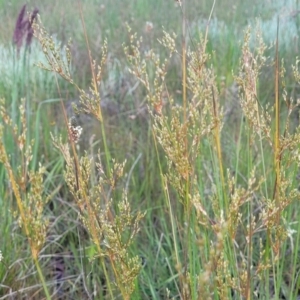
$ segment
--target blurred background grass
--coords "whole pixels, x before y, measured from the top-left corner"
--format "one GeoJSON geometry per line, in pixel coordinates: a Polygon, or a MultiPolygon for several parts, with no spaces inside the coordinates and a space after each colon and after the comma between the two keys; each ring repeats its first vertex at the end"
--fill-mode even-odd
{"type": "MultiPolygon", "coordinates": [[[[82,12],[93,58],[100,60],[100,50],[106,38],[108,42],[108,62],[101,91],[106,107],[104,116],[109,147],[112,156],[119,161],[128,160],[129,169],[142,153],[138,166],[133,169],[128,196],[133,207],[142,211],[147,211],[139,244],[140,255],[149,262],[142,271],[141,294],[152,295],[153,299],[165,299],[166,295],[165,286],[174,291],[177,287],[168,285],[168,280],[177,272],[166,258],[172,257],[172,247],[171,236],[164,236],[170,229],[165,217],[167,209],[163,198],[156,153],[145,107],[145,96],[127,70],[126,60],[122,45],[129,41],[126,23],[131,26],[132,31],[143,37],[144,52],[153,47],[164,58],[165,52],[157,42],[164,28],[167,32],[175,32],[180,38],[182,22],[181,11],[176,1],[122,0],[87,0],[81,2],[82,12]]],[[[23,1],[0,1],[0,97],[4,97],[9,108],[23,96],[32,102],[30,113],[32,137],[36,139],[35,150],[36,163],[41,160],[47,167],[48,177],[45,188],[50,192],[62,183],[63,161],[53,148],[49,132],[62,133],[64,127],[59,110],[59,100],[61,94],[68,108],[70,102],[78,100],[78,96],[72,88],[62,80],[58,80],[58,90],[54,75],[41,70],[33,64],[44,60],[42,52],[37,44],[33,43],[30,53],[22,54],[27,56],[26,60],[20,60],[15,56],[12,45],[12,38],[17,16],[24,3],[23,1]]],[[[299,1],[222,0],[217,2],[209,26],[208,44],[207,49],[210,54],[221,95],[229,101],[236,96],[236,91],[231,88],[233,81],[233,74],[238,68],[244,31],[249,26],[254,27],[259,23],[265,42],[270,46],[275,43],[278,17],[280,21],[279,39],[280,47],[280,56],[285,58],[287,67],[294,61],[299,52],[299,1]]],[[[73,0],[57,1],[27,1],[27,11],[37,8],[45,27],[63,46],[72,37],[73,76],[83,89],[87,89],[90,83],[91,75],[88,52],[85,40],[78,2],[73,0]]],[[[51,245],[44,253],[54,253],[59,247],[59,253],[79,252],[78,257],[82,257],[82,248],[78,247],[86,233],[78,224],[77,215],[72,203],[68,203],[68,192],[62,190],[55,203],[49,207],[49,214],[53,216],[49,240],[51,245]]],[[[10,215],[4,213],[10,208],[8,203],[0,201],[2,216],[1,226],[3,254],[12,262],[21,256],[22,272],[16,280],[14,267],[6,279],[6,285],[14,285],[13,281],[20,282],[33,270],[26,270],[28,250],[17,230],[10,215]],[[14,245],[9,244],[14,236],[14,245]]],[[[205,32],[211,7],[212,1],[187,0],[186,5],[186,16],[188,37],[188,47],[193,48],[205,32]]],[[[92,153],[101,145],[101,133],[97,126],[89,125],[92,121],[87,117],[80,120],[88,135],[84,133],[82,147],[92,153]],[[93,133],[97,134],[97,139],[91,140],[93,133]]],[[[259,91],[261,101],[266,103],[273,97],[274,89],[270,68],[266,68],[261,76],[259,91]]],[[[172,60],[168,80],[180,96],[181,86],[180,58],[172,60]]],[[[77,259],[74,265],[70,262],[71,274],[78,274],[85,263],[77,259]]],[[[289,93],[297,98],[299,91],[287,76],[286,83],[289,93]]],[[[0,200],[9,197],[4,183],[0,189],[0,200]]],[[[6,138],[13,154],[13,141],[8,133],[6,138]]],[[[0,167],[0,181],[5,182],[4,170],[0,167]]],[[[228,164],[231,164],[229,139],[228,146],[228,164]]],[[[267,51],[274,58],[274,47],[267,51]]],[[[174,212],[181,205],[174,201],[174,212]]],[[[96,264],[88,267],[95,268],[96,264]]]]}
{"type": "MultiPolygon", "coordinates": [[[[215,69],[219,81],[229,85],[232,81],[232,71],[236,71],[239,60],[240,48],[244,31],[247,26],[255,27],[259,22],[266,44],[273,44],[276,38],[277,16],[280,20],[279,40],[281,53],[286,60],[295,58],[299,49],[299,41],[298,37],[299,29],[298,1],[294,0],[284,1],[227,1],[217,1],[209,28],[209,38],[208,51],[212,53],[212,63],[215,69]]],[[[97,60],[100,54],[100,49],[103,44],[104,39],[108,39],[108,49],[109,55],[112,60],[116,59],[122,63],[124,59],[122,44],[128,42],[128,35],[126,26],[127,22],[139,36],[143,36],[145,51],[158,47],[157,38],[161,36],[162,28],[169,32],[174,32],[181,36],[181,11],[175,1],[149,1],[145,0],[133,1],[124,1],[120,4],[113,1],[89,1],[82,2],[82,12],[93,57],[97,60]],[[147,31],[147,23],[153,25],[153,29],[147,31]]],[[[34,8],[38,8],[45,27],[63,44],[67,43],[68,39],[72,38],[73,63],[75,80],[79,80],[82,86],[88,85],[91,73],[89,68],[88,53],[84,37],[79,5],[77,1],[65,0],[63,7],[59,1],[27,1],[27,10],[31,12],[34,8]]],[[[4,69],[11,69],[13,55],[9,55],[16,18],[20,9],[24,3],[20,1],[8,1],[0,3],[0,14],[2,22],[0,26],[0,36],[1,74],[4,69]]],[[[186,6],[186,17],[189,39],[188,44],[192,48],[191,38],[195,44],[200,35],[204,34],[212,3],[206,0],[200,1],[189,0],[186,6]]],[[[33,62],[38,60],[43,56],[36,52],[29,59],[33,62]]],[[[177,72],[174,72],[174,82],[178,79],[177,72]]]]}
{"type": "MultiPolygon", "coordinates": [[[[214,64],[219,65],[224,71],[233,69],[237,64],[239,44],[242,40],[244,28],[249,25],[254,26],[257,18],[261,21],[261,26],[266,42],[274,42],[276,36],[277,16],[280,16],[280,46],[291,54],[298,53],[298,1],[293,0],[287,1],[228,1],[217,2],[210,25],[210,49],[215,49],[214,64]]],[[[109,52],[120,59],[123,55],[122,43],[128,41],[128,35],[126,31],[126,21],[139,35],[143,35],[146,46],[157,45],[156,40],[161,34],[162,26],[169,32],[174,32],[180,35],[181,29],[181,13],[175,1],[148,1],[144,0],[123,2],[119,5],[111,1],[93,1],[82,2],[82,11],[90,42],[91,49],[96,59],[104,39],[107,38],[109,42],[109,52]],[[146,35],[146,22],[151,22],[154,26],[150,34],[146,35]]],[[[43,1],[28,1],[27,9],[32,11],[35,7],[39,9],[43,22],[50,33],[55,35],[64,45],[71,36],[73,41],[74,63],[77,68],[76,74],[83,80],[90,74],[86,47],[80,15],[78,2],[66,0],[63,7],[57,0],[50,3],[43,1]]],[[[211,7],[211,1],[192,1],[187,2],[186,13],[186,18],[191,37],[194,38],[203,33],[206,26],[211,7]]],[[[8,1],[0,3],[2,24],[0,39],[2,46],[10,46],[16,17],[24,2],[18,1],[8,1]]]]}

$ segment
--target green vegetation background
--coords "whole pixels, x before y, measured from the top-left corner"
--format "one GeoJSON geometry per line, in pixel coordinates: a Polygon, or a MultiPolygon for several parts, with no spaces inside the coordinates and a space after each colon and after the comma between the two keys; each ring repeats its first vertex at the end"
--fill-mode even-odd
{"type": "MultiPolygon", "coordinates": [[[[126,160],[125,172],[128,176],[120,179],[120,186],[126,186],[128,200],[133,212],[139,211],[146,214],[139,224],[140,230],[128,252],[140,258],[142,267],[136,281],[132,299],[205,299],[197,291],[203,277],[193,280],[180,278],[188,275],[179,271],[177,254],[183,257],[179,260],[184,264],[188,256],[194,275],[203,272],[203,265],[198,263],[199,249],[205,250],[202,256],[209,257],[210,240],[214,240],[212,233],[197,225],[196,214],[192,213],[193,230],[205,230],[191,239],[185,239],[186,216],[182,214],[184,205],[178,200],[178,190],[171,188],[167,197],[162,175],[168,172],[166,155],[156,143],[152,130],[153,120],[147,111],[147,103],[145,91],[128,69],[128,59],[124,53],[124,45],[130,45],[130,36],[127,29],[127,24],[143,39],[142,52],[147,53],[152,48],[163,58],[168,56],[167,50],[158,43],[163,31],[177,33],[176,48],[181,49],[183,11],[176,1],[125,0],[121,1],[80,1],[67,0],[55,1],[27,1],[28,12],[38,8],[44,27],[63,46],[71,37],[72,69],[72,78],[84,90],[88,90],[92,78],[89,57],[82,20],[85,26],[92,57],[98,62],[101,58],[101,48],[107,39],[107,60],[100,90],[103,103],[103,117],[109,156],[119,162],[126,160]],[[184,291],[184,282],[191,285],[189,296],[184,291]],[[189,241],[194,244],[185,245],[189,241]]],[[[96,251],[78,215],[78,209],[64,182],[64,158],[53,145],[50,133],[66,138],[67,134],[59,99],[64,101],[68,116],[73,116],[71,102],[79,103],[78,91],[67,82],[35,66],[38,61],[46,62],[37,40],[32,45],[31,52],[21,51],[19,58],[11,44],[17,16],[23,4],[19,1],[1,1],[0,6],[0,98],[6,99],[4,105],[19,125],[18,109],[21,97],[31,104],[26,112],[29,139],[34,138],[32,168],[37,169],[39,163],[45,165],[44,192],[54,198],[46,205],[44,213],[50,221],[46,241],[39,258],[50,291],[57,289],[57,280],[54,274],[59,273],[59,266],[63,269],[64,279],[63,288],[52,297],[59,299],[87,299],[95,293],[94,299],[111,299],[102,291],[108,287],[103,280],[103,267],[98,256],[92,260],[96,251]]],[[[212,57],[207,63],[213,70],[222,105],[230,120],[225,123],[222,133],[223,170],[231,170],[236,180],[235,184],[243,186],[257,161],[251,158],[252,151],[239,152],[237,138],[240,134],[240,123],[244,121],[240,109],[235,107],[239,95],[234,83],[234,74],[238,75],[245,30],[250,25],[254,33],[259,22],[263,38],[267,45],[266,55],[274,60],[278,15],[280,20],[278,57],[283,58],[286,70],[285,81],[281,86],[286,88],[288,96],[297,99],[300,89],[293,78],[291,64],[294,64],[299,51],[299,1],[217,1],[210,22],[209,17],[213,1],[186,0],[185,5],[185,15],[187,48],[196,51],[198,43],[209,27],[206,50],[212,57]],[[243,173],[249,175],[245,180],[243,173]]],[[[0,165],[0,250],[4,258],[0,265],[0,299],[18,299],[42,299],[43,291],[34,267],[27,240],[11,212],[17,208],[4,165],[0,165]]],[[[298,218],[294,215],[300,208],[296,200],[282,212],[290,234],[282,245],[282,257],[260,279],[253,275],[250,290],[252,299],[297,299],[299,286],[298,272],[299,232],[298,218]],[[290,260],[282,259],[290,255],[290,260]]],[[[97,122],[87,115],[82,115],[77,119],[83,130],[78,152],[93,156],[100,148],[103,153],[103,132],[97,122]]],[[[209,202],[210,191],[223,185],[219,182],[213,187],[217,160],[209,139],[203,146],[199,166],[206,179],[198,183],[201,194],[209,202]]],[[[263,67],[259,76],[258,90],[259,102],[262,106],[274,103],[274,64],[269,63],[263,67]]],[[[167,84],[178,104],[182,98],[182,61],[180,55],[175,55],[168,66],[167,84]]],[[[4,130],[3,142],[11,159],[12,169],[16,170],[24,162],[16,154],[14,137],[4,130]]],[[[220,282],[215,281],[216,291],[210,290],[211,299],[235,299],[242,299],[243,292],[232,293],[232,287],[222,294],[217,288],[220,282]]],[[[258,173],[267,176],[268,185],[266,189],[271,193],[275,176],[271,170],[264,171],[262,164],[257,163],[258,173]]],[[[292,189],[298,187],[298,167],[292,165],[288,171],[292,189]]],[[[122,197],[122,189],[118,188],[112,193],[114,209],[122,197]]],[[[240,241],[239,247],[228,254],[233,256],[239,251],[246,255],[247,244],[240,241]]],[[[298,111],[291,115],[291,131],[298,127],[298,111]]],[[[261,238],[267,250],[272,252],[265,236],[261,235],[252,243],[259,243],[261,238]]],[[[285,122],[287,113],[283,105],[280,121],[285,122]]],[[[258,261],[259,250],[251,256],[251,261],[258,261]]],[[[273,159],[265,151],[265,165],[273,159]]],[[[244,268],[243,262],[232,259],[240,268],[244,268]]],[[[242,208],[245,214],[255,207],[242,208]]],[[[232,277],[238,277],[235,271],[229,268],[232,277]]],[[[242,233],[238,230],[236,241],[237,244],[242,233]]],[[[150,79],[155,77],[154,71],[150,70],[150,79]]]]}

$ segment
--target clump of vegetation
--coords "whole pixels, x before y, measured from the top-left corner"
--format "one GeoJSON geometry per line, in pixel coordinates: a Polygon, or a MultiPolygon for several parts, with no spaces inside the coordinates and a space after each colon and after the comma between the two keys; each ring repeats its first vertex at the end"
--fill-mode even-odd
{"type": "MultiPolygon", "coordinates": [[[[230,89],[221,84],[219,68],[214,65],[214,53],[209,53],[209,17],[205,31],[195,41],[187,24],[185,4],[177,0],[178,9],[182,15],[182,38],[163,30],[158,40],[158,46],[150,45],[128,26],[127,41],[123,45],[126,60],[118,63],[119,71],[127,68],[132,77],[125,83],[121,81],[120,88],[126,91],[123,97],[137,109],[125,114],[120,109],[113,122],[101,103],[105,72],[112,65],[108,43],[103,41],[100,59],[93,60],[85,30],[84,34],[89,53],[91,82],[87,89],[74,80],[72,68],[72,44],[60,47],[35,15],[35,22],[30,24],[46,58],[38,67],[55,75],[63,122],[54,125],[52,133],[48,132],[50,127],[40,130],[40,115],[35,113],[27,97],[19,102],[15,99],[11,107],[2,99],[0,109],[0,175],[6,187],[1,193],[6,214],[1,228],[4,233],[4,245],[0,252],[1,300],[13,297],[45,297],[49,299],[118,299],[268,299],[297,299],[299,295],[299,241],[300,233],[297,212],[300,193],[298,179],[300,134],[297,117],[299,102],[293,95],[300,82],[297,58],[289,74],[280,58],[278,33],[275,47],[266,47],[261,30],[245,31],[237,70],[230,89]],[[74,116],[70,117],[66,110],[61,89],[61,80],[66,81],[79,97],[73,104],[74,116]],[[77,115],[89,114],[94,120],[98,136],[94,136],[77,122],[77,115]],[[265,101],[262,87],[266,73],[273,77],[273,94],[265,101]],[[46,129],[48,138],[43,149],[36,144],[46,129]],[[20,263],[21,276],[16,276],[16,257],[27,256],[20,263]],[[293,90],[289,89],[286,81],[293,77],[293,90]],[[13,247],[7,246],[11,235],[13,247]],[[148,109],[141,115],[141,106],[148,109]],[[175,83],[174,74],[179,78],[175,83]]],[[[153,30],[153,24],[147,21],[147,34],[153,30]]]]}
{"type": "MultiPolygon", "coordinates": [[[[202,40],[198,45],[194,45],[195,50],[187,51],[187,73],[183,68],[182,85],[183,104],[176,103],[175,96],[166,83],[168,60],[160,61],[159,56],[153,52],[147,54],[146,58],[140,51],[142,41],[131,35],[132,42],[130,47],[125,48],[132,72],[145,87],[153,124],[152,128],[155,141],[160,144],[166,154],[168,170],[166,175],[161,171],[162,183],[167,192],[172,185],[183,208],[181,215],[173,211],[169,193],[165,193],[171,219],[180,220],[172,224],[174,257],[176,258],[176,270],[179,275],[180,291],[181,297],[185,299],[198,299],[200,295],[209,300],[215,292],[222,299],[228,299],[235,295],[249,299],[255,295],[259,297],[281,297],[283,280],[282,265],[286,249],[292,247],[286,240],[292,231],[291,226],[294,220],[286,221],[286,214],[292,205],[296,205],[299,198],[299,192],[294,180],[295,170],[299,166],[298,157],[291,153],[298,150],[299,132],[289,133],[289,123],[292,112],[297,108],[299,103],[287,98],[287,92],[283,89],[282,101],[279,103],[279,75],[282,79],[285,71],[279,64],[277,51],[274,69],[274,76],[276,80],[274,104],[261,105],[257,88],[262,67],[268,62],[265,52],[266,48],[258,32],[256,33],[257,47],[253,52],[249,49],[250,34],[248,30],[245,35],[239,72],[235,79],[239,87],[239,99],[243,121],[238,125],[234,164],[225,161],[221,138],[223,123],[223,110],[220,106],[214,71],[209,65],[209,55],[205,53],[206,39],[202,40]],[[285,124],[280,126],[280,114],[283,102],[287,110],[285,124]],[[154,69],[154,80],[149,81],[148,69],[154,69]],[[163,94],[167,95],[167,109],[163,109],[163,94]],[[247,158],[245,167],[241,158],[243,151],[247,158]]],[[[170,58],[178,53],[175,47],[175,39],[165,32],[160,42],[170,51],[170,58]]],[[[182,67],[185,68],[185,59],[182,57],[182,67]]],[[[296,70],[295,77],[296,82],[298,77],[296,70]]]]}

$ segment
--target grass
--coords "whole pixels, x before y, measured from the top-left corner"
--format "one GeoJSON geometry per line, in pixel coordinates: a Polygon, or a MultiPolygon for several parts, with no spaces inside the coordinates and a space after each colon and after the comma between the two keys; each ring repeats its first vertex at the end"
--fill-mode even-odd
{"type": "Polygon", "coordinates": [[[113,5],[107,1],[85,3],[65,1],[65,11],[57,1],[51,5],[40,1],[28,1],[28,10],[38,7],[43,21],[34,24],[36,40],[32,42],[30,52],[24,41],[18,56],[10,44],[17,14],[22,7],[12,1],[10,6],[1,4],[7,30],[2,30],[0,35],[2,53],[0,93],[2,99],[0,113],[0,219],[0,299],[291,299],[299,299],[299,224],[297,216],[299,193],[299,123],[297,98],[300,78],[296,56],[298,47],[297,33],[298,27],[298,3],[286,2],[284,9],[280,1],[267,4],[224,1],[216,4],[210,21],[211,1],[184,3],[184,8],[171,1],[142,1],[113,5]],[[255,23],[254,17],[260,17],[260,29],[246,30],[247,25],[255,23]],[[277,34],[277,12],[280,20],[277,34]],[[181,35],[183,25],[185,41],[181,35]],[[69,36],[74,42],[68,44],[69,36]]]}

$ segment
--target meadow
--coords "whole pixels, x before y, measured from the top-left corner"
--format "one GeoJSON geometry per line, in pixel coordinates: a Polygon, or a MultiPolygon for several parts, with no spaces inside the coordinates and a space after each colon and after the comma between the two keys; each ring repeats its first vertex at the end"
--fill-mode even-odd
{"type": "Polygon", "coordinates": [[[81,0],[50,1],[28,0],[26,4],[13,0],[0,3],[0,210],[0,299],[181,299],[185,300],[228,299],[300,299],[300,227],[298,215],[300,194],[299,57],[300,6],[297,0],[275,1],[141,0],[135,1],[81,0]]]}

